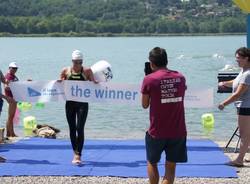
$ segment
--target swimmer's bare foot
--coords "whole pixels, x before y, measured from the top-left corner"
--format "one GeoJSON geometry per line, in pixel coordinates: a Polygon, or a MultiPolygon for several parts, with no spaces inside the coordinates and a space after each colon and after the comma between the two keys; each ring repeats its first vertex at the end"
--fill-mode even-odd
{"type": "Polygon", "coordinates": [[[80,165],[82,163],[81,160],[81,156],[80,155],[76,155],[75,153],[73,160],[72,159],[72,164],[76,165],[80,165]]]}
{"type": "Polygon", "coordinates": [[[6,159],[2,157],[0,157],[0,163],[2,163],[6,161],[6,159]]]}

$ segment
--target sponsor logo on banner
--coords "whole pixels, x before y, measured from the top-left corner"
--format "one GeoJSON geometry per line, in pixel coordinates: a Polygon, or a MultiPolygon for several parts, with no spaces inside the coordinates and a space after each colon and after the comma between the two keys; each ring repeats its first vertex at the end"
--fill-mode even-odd
{"type": "Polygon", "coordinates": [[[29,97],[33,97],[44,96],[51,96],[64,95],[64,92],[57,92],[59,91],[55,88],[43,88],[41,91],[41,92],[30,87],[27,88],[29,96],[29,97]]]}
{"type": "Polygon", "coordinates": [[[37,91],[36,90],[29,87],[27,88],[28,92],[28,93],[30,97],[34,97],[41,96],[41,93],[37,91]]]}
{"type": "Polygon", "coordinates": [[[64,92],[61,92],[59,91],[55,88],[45,88],[43,89],[42,90],[42,96],[51,96],[64,95],[64,92]]]}
{"type": "Polygon", "coordinates": [[[65,96],[64,92],[63,83],[61,82],[62,83],[55,81],[19,81],[17,82],[11,82],[10,85],[11,90],[16,101],[35,102],[41,102],[60,101],[65,101],[65,96]]]}

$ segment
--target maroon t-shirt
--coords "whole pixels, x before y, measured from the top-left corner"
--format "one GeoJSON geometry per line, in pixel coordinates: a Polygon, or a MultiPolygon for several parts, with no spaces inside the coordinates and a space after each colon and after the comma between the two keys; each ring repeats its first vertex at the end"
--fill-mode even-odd
{"type": "Polygon", "coordinates": [[[184,98],[186,87],[186,82],[185,78],[182,74],[178,72],[165,69],[161,69],[157,71],[148,75],[144,78],[141,90],[142,94],[146,94],[150,96],[150,126],[148,132],[152,137],[157,138],[163,139],[168,138],[182,138],[187,136],[185,121],[184,102],[184,98]]]}
{"type": "MultiPolygon", "coordinates": [[[[8,81],[13,82],[18,81],[18,78],[14,75],[10,73],[7,73],[5,76],[5,77],[8,81]]],[[[11,91],[6,89],[5,90],[5,95],[9,97],[13,97],[13,95],[11,91]]]]}

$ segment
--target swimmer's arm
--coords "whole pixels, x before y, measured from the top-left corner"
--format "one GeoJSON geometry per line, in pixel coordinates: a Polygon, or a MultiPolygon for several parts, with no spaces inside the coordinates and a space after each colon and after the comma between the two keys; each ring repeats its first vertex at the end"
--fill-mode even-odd
{"type": "Polygon", "coordinates": [[[67,79],[67,75],[66,75],[68,68],[63,68],[63,70],[61,72],[60,76],[60,80],[66,80],[67,79]]]}
{"type": "Polygon", "coordinates": [[[87,80],[91,81],[95,83],[99,83],[96,81],[95,81],[93,73],[91,69],[89,68],[88,68],[84,70],[87,80]]]}
{"type": "Polygon", "coordinates": [[[142,99],[141,100],[142,106],[145,110],[146,109],[149,107],[150,101],[150,96],[147,94],[142,94],[142,99]]]}

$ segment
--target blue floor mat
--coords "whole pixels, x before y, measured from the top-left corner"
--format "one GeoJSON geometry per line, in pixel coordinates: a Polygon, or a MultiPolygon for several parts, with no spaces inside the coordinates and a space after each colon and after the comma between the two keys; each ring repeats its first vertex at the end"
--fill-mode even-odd
{"type": "MultiPolygon", "coordinates": [[[[73,154],[69,140],[52,139],[30,138],[32,139],[22,140],[14,144],[0,145],[0,155],[7,158],[7,163],[0,163],[0,176],[22,176],[26,175],[31,176],[107,176],[130,177],[147,177],[146,168],[146,161],[144,141],[140,140],[90,140],[85,142],[83,156],[84,164],[81,166],[75,166],[71,164],[72,156],[73,154]]],[[[188,162],[183,164],[178,164],[176,172],[177,177],[207,177],[212,178],[216,177],[227,178],[237,177],[236,170],[233,168],[223,164],[229,160],[223,153],[216,143],[208,140],[188,140],[187,144],[188,148],[188,162]]],[[[160,174],[164,175],[164,164],[165,156],[162,154],[162,159],[159,165],[160,174]]]]}

